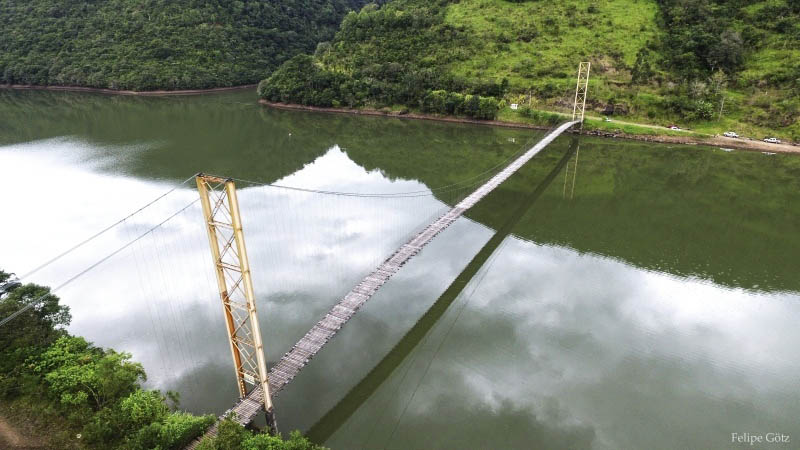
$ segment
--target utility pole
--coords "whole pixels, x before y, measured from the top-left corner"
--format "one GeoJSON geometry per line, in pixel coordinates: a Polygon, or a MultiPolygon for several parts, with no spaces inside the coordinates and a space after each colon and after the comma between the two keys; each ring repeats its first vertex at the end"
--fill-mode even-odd
{"type": "Polygon", "coordinates": [[[583,125],[588,88],[589,77],[591,62],[580,62],[579,65],[576,90],[572,120],[577,122],[579,119],[582,129],[583,125]]]}
{"type": "Polygon", "coordinates": [[[270,392],[266,362],[256,308],[252,278],[245,243],[235,184],[232,180],[201,174],[196,175],[196,181],[201,202],[224,315],[240,398],[244,399],[248,394],[248,387],[252,385],[251,391],[257,387],[262,388],[267,425],[271,434],[277,434],[277,426],[270,392]]]}

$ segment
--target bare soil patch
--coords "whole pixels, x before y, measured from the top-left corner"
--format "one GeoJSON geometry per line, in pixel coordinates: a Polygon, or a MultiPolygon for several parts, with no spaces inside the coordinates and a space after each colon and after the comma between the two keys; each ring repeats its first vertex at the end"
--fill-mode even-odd
{"type": "Polygon", "coordinates": [[[8,422],[4,417],[0,416],[0,448],[17,449],[45,449],[49,447],[43,443],[41,439],[23,432],[15,426],[8,422]]]}

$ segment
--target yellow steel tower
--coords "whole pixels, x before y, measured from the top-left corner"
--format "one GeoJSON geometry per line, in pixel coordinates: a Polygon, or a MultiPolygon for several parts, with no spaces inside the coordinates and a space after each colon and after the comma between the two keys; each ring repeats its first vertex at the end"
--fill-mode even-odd
{"type": "Polygon", "coordinates": [[[240,397],[245,398],[248,393],[248,385],[262,388],[268,427],[273,434],[278,432],[269,388],[268,375],[255,303],[255,296],[242,228],[242,224],[235,185],[232,180],[201,174],[195,176],[201,201],[224,314],[240,397]]]}
{"type": "Polygon", "coordinates": [[[572,121],[581,121],[581,128],[583,124],[588,88],[589,77],[591,62],[582,62],[579,64],[578,77],[573,112],[572,121]]]}

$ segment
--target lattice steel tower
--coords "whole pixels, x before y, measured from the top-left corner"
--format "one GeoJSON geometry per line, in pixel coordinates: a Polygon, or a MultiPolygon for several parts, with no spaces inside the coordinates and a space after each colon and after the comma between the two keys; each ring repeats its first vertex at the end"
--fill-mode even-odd
{"type": "Polygon", "coordinates": [[[248,393],[248,385],[262,388],[267,424],[271,433],[275,434],[277,429],[268,380],[268,375],[255,303],[255,296],[245,244],[235,185],[232,180],[200,174],[195,177],[202,205],[221,300],[233,359],[240,398],[244,399],[248,393]]]}
{"type": "Polygon", "coordinates": [[[574,106],[572,120],[574,121],[579,120],[582,128],[583,124],[588,88],[589,77],[591,62],[580,62],[579,67],[574,106]]]}

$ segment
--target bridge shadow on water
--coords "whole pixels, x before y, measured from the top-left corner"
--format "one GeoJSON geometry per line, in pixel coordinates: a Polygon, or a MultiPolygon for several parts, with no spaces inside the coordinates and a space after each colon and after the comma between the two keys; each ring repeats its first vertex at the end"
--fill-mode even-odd
{"type": "Polygon", "coordinates": [[[389,377],[423,339],[475,276],[523,217],[531,208],[564,168],[579,148],[580,142],[578,136],[573,136],[570,146],[554,167],[529,195],[525,197],[492,237],[478,252],[436,301],[416,323],[366,376],[361,380],[331,409],[316,423],[308,430],[307,435],[313,442],[322,443],[329,439],[364,403],[389,377]]]}

